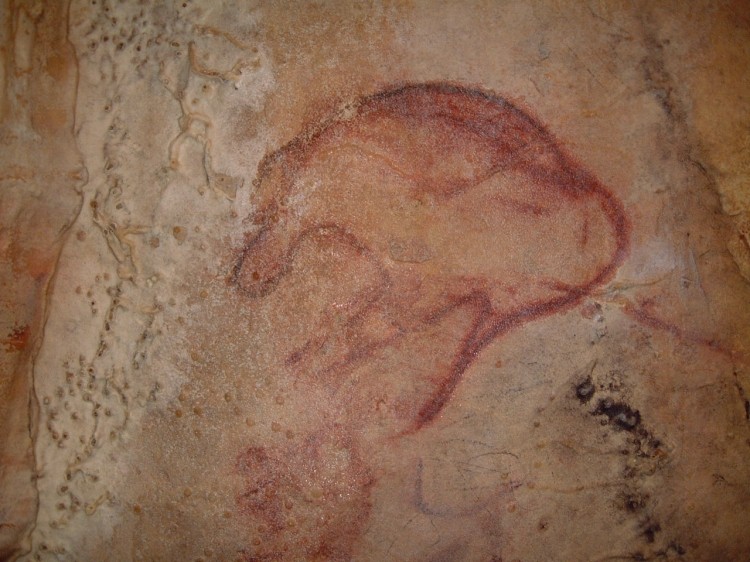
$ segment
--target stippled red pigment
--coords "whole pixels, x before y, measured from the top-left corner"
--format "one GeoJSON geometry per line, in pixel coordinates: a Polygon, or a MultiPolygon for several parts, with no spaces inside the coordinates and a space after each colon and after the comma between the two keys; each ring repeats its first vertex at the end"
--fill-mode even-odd
{"type": "Polygon", "coordinates": [[[376,485],[370,452],[407,433],[412,435],[439,421],[472,365],[493,340],[525,323],[567,310],[610,279],[627,254],[629,226],[621,203],[591,174],[566,153],[539,122],[501,96],[446,82],[399,86],[355,101],[309,129],[263,160],[258,171],[254,225],[229,277],[246,306],[269,298],[278,307],[292,306],[275,294],[290,290],[292,275],[302,275],[307,260],[329,261],[331,274],[340,273],[339,293],[325,285],[321,294],[330,301],[317,313],[316,330],[284,352],[279,362],[294,373],[300,389],[322,389],[329,401],[320,406],[321,427],[311,428],[301,442],[281,448],[251,447],[239,454],[236,467],[248,485],[236,502],[247,519],[263,525],[258,540],[243,553],[246,560],[348,560],[354,557],[371,510],[370,491],[376,485]],[[304,532],[290,530],[284,523],[284,501],[310,503],[304,532]],[[347,456],[326,479],[320,476],[326,463],[324,443],[330,441],[347,456]],[[378,421],[378,432],[367,432],[378,421]]]}
{"type": "Polygon", "coordinates": [[[18,326],[13,328],[6,338],[1,341],[5,346],[6,352],[17,352],[25,349],[28,344],[30,335],[29,326],[18,326]]]}

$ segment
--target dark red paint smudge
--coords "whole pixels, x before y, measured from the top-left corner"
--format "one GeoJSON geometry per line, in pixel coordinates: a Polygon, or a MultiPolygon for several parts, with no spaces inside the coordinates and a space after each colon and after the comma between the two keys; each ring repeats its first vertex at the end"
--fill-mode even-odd
{"type": "MultiPolygon", "coordinates": [[[[570,309],[612,277],[628,252],[629,225],[621,203],[592,175],[561,149],[543,125],[506,100],[490,93],[449,83],[406,84],[356,101],[346,110],[312,127],[261,161],[256,184],[259,201],[253,220],[256,228],[240,251],[229,281],[248,300],[268,298],[293,269],[303,247],[312,243],[333,246],[368,269],[372,282],[346,300],[347,320],[333,329],[316,333],[282,360],[287,367],[297,369],[306,384],[330,386],[332,394],[358,369],[363,367],[384,349],[399,349],[414,334],[438,325],[457,314],[468,314],[470,318],[451,360],[429,379],[432,385],[419,396],[408,396],[392,437],[414,433],[434,422],[450,402],[468,369],[491,342],[503,334],[526,323],[570,309]],[[609,254],[592,258],[583,280],[543,279],[527,301],[516,295],[525,294],[521,284],[502,285],[504,280],[470,274],[442,279],[432,293],[424,285],[410,292],[429,295],[421,300],[402,287],[412,264],[389,264],[366,240],[368,234],[332,217],[295,215],[296,181],[328,150],[346,144],[351,138],[362,142],[372,149],[372,158],[387,160],[389,171],[401,177],[410,198],[432,197],[437,206],[449,207],[464,204],[462,198],[498,174],[518,173],[550,202],[526,201],[496,195],[493,203],[528,220],[547,219],[561,206],[568,205],[572,211],[589,213],[591,205],[608,225],[603,231],[595,231],[586,213],[573,251],[583,254],[591,240],[606,240],[609,254]],[[401,139],[390,134],[389,123],[403,134],[427,133],[418,141],[419,150],[401,150],[401,139]],[[465,155],[464,168],[450,175],[439,164],[456,154],[465,155]],[[500,286],[508,302],[492,297],[500,286]],[[329,352],[324,359],[320,351],[325,345],[329,352]]],[[[282,560],[281,544],[293,541],[298,551],[311,558],[342,560],[350,558],[369,512],[369,490],[376,482],[357,452],[360,442],[340,426],[312,430],[306,447],[281,450],[251,447],[238,457],[237,469],[248,485],[237,501],[240,510],[249,517],[266,522],[263,546],[250,550],[246,560],[282,560]],[[344,444],[357,465],[344,469],[340,477],[350,482],[357,501],[344,507],[332,504],[324,510],[331,516],[345,507],[359,513],[358,522],[336,540],[324,529],[304,544],[288,535],[279,520],[283,511],[275,494],[301,495],[305,478],[314,480],[315,460],[322,452],[313,445],[324,434],[349,436],[344,444]],[[260,495],[260,490],[271,490],[271,496],[260,495]]],[[[367,426],[367,408],[340,408],[353,428],[367,426]]],[[[349,395],[341,401],[357,401],[349,395]]]]}
{"type": "Polygon", "coordinates": [[[22,351],[28,344],[30,336],[30,331],[29,326],[17,326],[9,333],[7,337],[2,340],[3,345],[5,345],[6,352],[10,353],[22,351]]]}

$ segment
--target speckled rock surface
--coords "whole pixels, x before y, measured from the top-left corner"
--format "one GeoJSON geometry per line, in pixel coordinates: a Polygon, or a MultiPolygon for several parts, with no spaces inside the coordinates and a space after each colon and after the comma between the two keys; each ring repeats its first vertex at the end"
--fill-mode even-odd
{"type": "Polygon", "coordinates": [[[0,316],[0,560],[466,561],[747,560],[750,555],[750,203],[748,144],[750,11],[743,3],[473,2],[163,2],[4,2],[0,6],[0,279],[4,291],[0,316]]]}

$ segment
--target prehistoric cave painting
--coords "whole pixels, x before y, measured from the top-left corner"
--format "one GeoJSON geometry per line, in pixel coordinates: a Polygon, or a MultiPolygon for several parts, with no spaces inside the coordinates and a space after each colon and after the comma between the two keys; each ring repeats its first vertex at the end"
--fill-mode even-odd
{"type": "Polygon", "coordinates": [[[265,532],[246,553],[247,560],[278,560],[293,553],[306,559],[350,560],[370,510],[370,490],[376,483],[368,451],[437,423],[482,351],[499,336],[530,321],[569,309],[611,278],[628,251],[628,222],[620,202],[591,174],[566,154],[541,124],[508,101],[493,94],[448,83],[402,85],[358,100],[307,130],[261,162],[256,183],[256,209],[246,243],[240,250],[230,278],[243,306],[264,306],[272,313],[278,336],[274,352],[280,367],[290,373],[301,401],[316,404],[316,420],[298,442],[285,447],[250,447],[239,455],[236,468],[248,484],[237,503],[246,516],[260,523],[265,532]],[[284,504],[307,507],[295,530],[286,527],[284,504]],[[336,520],[347,521],[345,534],[330,533],[336,520]]]}

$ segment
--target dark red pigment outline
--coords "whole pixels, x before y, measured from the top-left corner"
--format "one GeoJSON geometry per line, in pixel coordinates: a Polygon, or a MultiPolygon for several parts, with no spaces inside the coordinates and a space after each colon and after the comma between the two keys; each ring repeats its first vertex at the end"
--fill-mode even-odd
{"type": "MultiPolygon", "coordinates": [[[[402,425],[395,435],[417,432],[439,418],[471,364],[496,337],[525,323],[569,309],[611,278],[628,253],[629,226],[621,203],[591,174],[562,151],[544,126],[505,99],[484,91],[441,82],[399,86],[361,99],[304,132],[260,163],[256,186],[259,199],[253,218],[256,228],[240,252],[229,281],[248,299],[265,299],[273,294],[309,247],[331,247],[369,273],[370,285],[356,288],[346,301],[348,318],[340,333],[319,332],[285,357],[285,365],[336,388],[385,349],[398,349],[427,326],[439,326],[453,315],[468,312],[471,318],[455,353],[442,371],[433,374],[412,405],[395,413],[402,425]],[[384,161],[408,191],[403,197],[429,196],[433,204],[448,214],[470,199],[472,191],[484,189],[497,175],[514,174],[533,187],[527,202],[500,194],[494,199],[523,221],[544,220],[558,212],[585,215],[578,225],[562,223],[562,229],[578,228],[570,259],[594,254],[585,273],[572,280],[546,275],[527,288],[522,267],[512,264],[507,268],[511,284],[476,274],[446,276],[434,291],[423,287],[411,292],[428,295],[426,305],[404,289],[417,262],[430,260],[429,252],[408,257],[408,266],[389,260],[355,216],[338,218],[326,212],[298,209],[299,196],[315,202],[316,193],[303,193],[300,180],[326,155],[345,145],[369,146],[368,161],[384,161]],[[458,153],[467,164],[454,174],[441,163],[458,153]],[[404,141],[390,132],[425,134],[425,144],[404,141]],[[589,245],[601,242],[607,253],[601,256],[589,245]],[[321,360],[322,345],[335,351],[321,360]],[[372,324],[385,327],[373,336],[372,324]],[[592,231],[590,219],[600,222],[592,231]]],[[[250,491],[237,500],[243,510],[266,521],[266,544],[243,556],[249,561],[286,559],[281,545],[295,540],[278,526],[282,490],[300,491],[288,459],[302,453],[292,447],[280,451],[251,448],[239,456],[238,469],[247,479],[250,491]],[[249,500],[249,496],[265,487],[272,491],[271,499],[249,500]]],[[[349,560],[369,513],[369,491],[375,482],[366,467],[359,466],[354,477],[349,474],[350,490],[360,490],[359,521],[332,545],[326,537],[309,538],[300,551],[309,559],[349,560]]],[[[353,419],[337,422],[355,429],[366,423],[361,414],[349,414],[353,419]]],[[[343,432],[351,450],[359,450],[352,428],[343,432]]],[[[362,185],[352,185],[352,205],[356,205],[362,185]]],[[[555,231],[550,233],[549,252],[555,250],[555,231]]],[[[321,440],[311,432],[309,443],[321,440]]],[[[362,465],[362,455],[356,454],[356,464],[362,465]]],[[[504,227],[499,214],[497,229],[504,227]]],[[[325,514],[338,509],[334,503],[325,514]]]]}

